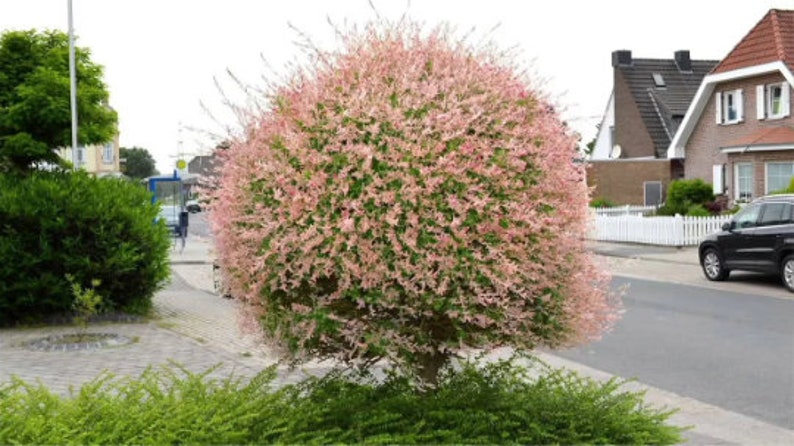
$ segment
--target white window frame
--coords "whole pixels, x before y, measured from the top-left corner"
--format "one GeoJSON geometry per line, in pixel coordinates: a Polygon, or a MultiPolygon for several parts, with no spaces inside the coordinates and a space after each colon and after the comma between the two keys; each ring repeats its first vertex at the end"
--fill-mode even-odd
{"type": "Polygon", "coordinates": [[[790,87],[787,81],[764,85],[758,85],[756,88],[757,114],[759,120],[766,119],[781,119],[790,116],[790,87]],[[776,104],[779,108],[775,113],[776,104]],[[779,95],[775,94],[779,91],[779,95]]]}
{"type": "Polygon", "coordinates": [[[731,90],[719,92],[715,95],[716,103],[716,120],[717,124],[725,125],[738,124],[744,120],[743,93],[742,89],[731,90]],[[734,116],[729,119],[732,112],[734,116]]]}
{"type": "Polygon", "coordinates": [[[110,164],[114,163],[115,159],[114,155],[115,149],[114,143],[110,142],[103,145],[103,155],[102,159],[105,164],[110,164]]]}
{"type": "Polygon", "coordinates": [[[765,176],[764,180],[765,184],[765,193],[767,194],[781,190],[787,188],[790,183],[792,177],[794,177],[794,161],[778,161],[774,162],[769,162],[765,163],[765,176]],[[770,188],[769,183],[769,169],[770,165],[789,165],[791,173],[789,176],[788,180],[782,188],[770,188]]]}
{"type": "Polygon", "coordinates": [[[734,167],[735,200],[739,201],[749,201],[753,198],[754,182],[754,170],[753,163],[746,162],[748,163],[736,163],[734,167]],[[749,166],[749,188],[744,190],[742,181],[743,179],[740,175],[740,168],[749,166]]]}

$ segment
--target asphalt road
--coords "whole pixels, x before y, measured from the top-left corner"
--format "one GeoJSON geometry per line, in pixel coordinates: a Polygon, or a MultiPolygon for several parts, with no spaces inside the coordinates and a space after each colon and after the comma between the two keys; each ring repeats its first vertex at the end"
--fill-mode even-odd
{"type": "MultiPolygon", "coordinates": [[[[553,354],[626,378],[635,378],[643,383],[686,396],[789,429],[794,429],[794,301],[744,292],[735,292],[689,285],[615,276],[612,283],[615,289],[627,286],[624,302],[625,314],[614,330],[598,341],[575,349],[552,351],[553,354]]],[[[755,286],[766,287],[763,281],[755,286]]]]}

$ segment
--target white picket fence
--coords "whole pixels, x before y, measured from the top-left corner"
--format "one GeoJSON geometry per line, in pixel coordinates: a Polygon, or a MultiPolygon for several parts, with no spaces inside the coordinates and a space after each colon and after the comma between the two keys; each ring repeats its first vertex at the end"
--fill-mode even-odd
{"type": "Polygon", "coordinates": [[[628,242],[672,246],[691,246],[696,245],[708,234],[719,230],[723,223],[730,220],[730,216],[699,217],[669,216],[662,216],[644,217],[640,215],[620,215],[616,216],[596,215],[594,227],[590,238],[600,241],[628,242]]]}
{"type": "Polygon", "coordinates": [[[594,208],[596,215],[603,216],[633,215],[651,215],[655,213],[658,208],[657,206],[648,206],[628,205],[623,206],[594,208]]]}

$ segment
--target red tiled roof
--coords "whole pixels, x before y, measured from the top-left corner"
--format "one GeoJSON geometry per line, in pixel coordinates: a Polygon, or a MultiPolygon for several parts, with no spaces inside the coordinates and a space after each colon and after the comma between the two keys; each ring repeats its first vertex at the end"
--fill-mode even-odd
{"type": "Polygon", "coordinates": [[[788,10],[771,9],[714,69],[711,73],[719,73],[752,66],[778,61],[782,61],[794,69],[794,11],[788,10]]]}
{"type": "Polygon", "coordinates": [[[794,144],[794,128],[787,126],[775,126],[763,128],[753,133],[736,139],[727,144],[726,147],[756,146],[763,145],[771,145],[794,144]]]}

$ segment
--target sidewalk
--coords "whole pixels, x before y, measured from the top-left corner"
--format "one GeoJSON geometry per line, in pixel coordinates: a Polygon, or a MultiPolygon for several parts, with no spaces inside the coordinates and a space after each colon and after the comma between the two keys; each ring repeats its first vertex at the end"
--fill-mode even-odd
{"type": "Polygon", "coordinates": [[[592,251],[600,255],[611,257],[616,257],[643,260],[649,260],[688,265],[699,265],[698,250],[696,246],[673,247],[628,243],[589,241],[586,243],[592,251]]]}

